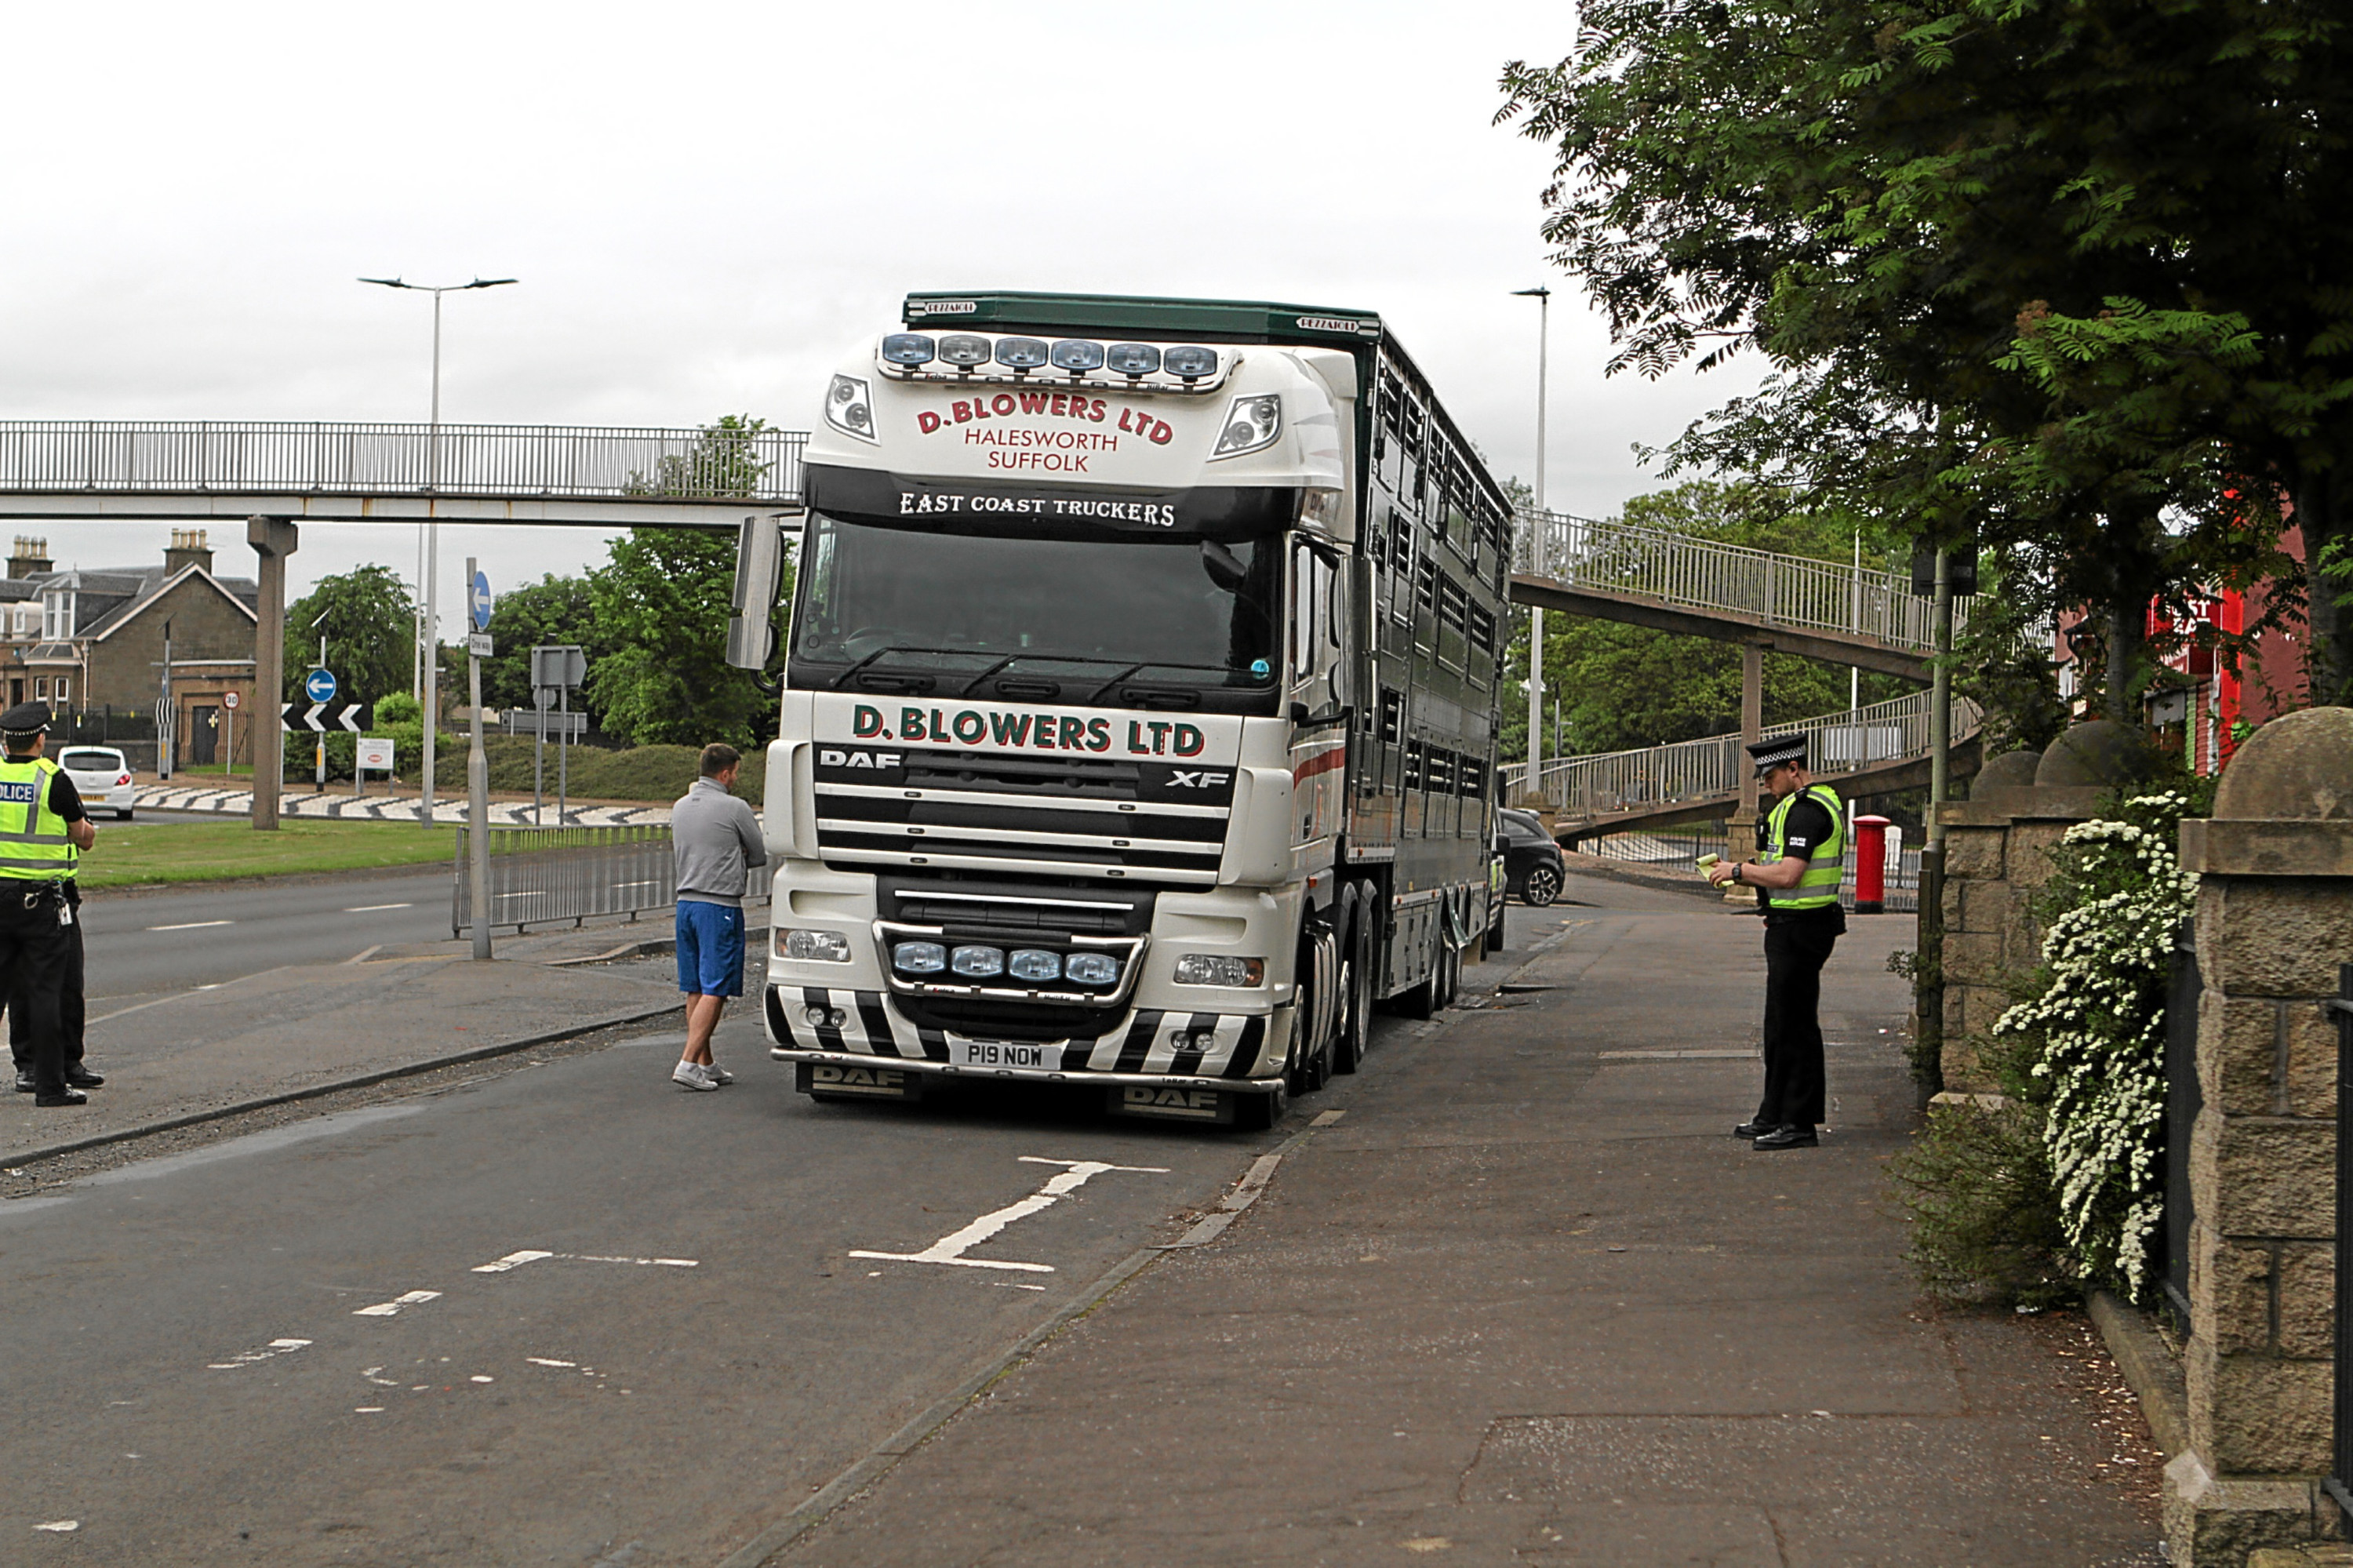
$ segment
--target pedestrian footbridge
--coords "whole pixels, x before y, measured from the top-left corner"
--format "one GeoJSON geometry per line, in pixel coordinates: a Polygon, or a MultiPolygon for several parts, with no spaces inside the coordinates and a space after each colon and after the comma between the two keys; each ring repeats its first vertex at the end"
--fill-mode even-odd
{"type": "Polygon", "coordinates": [[[295,521],[455,522],[616,527],[647,525],[733,529],[747,512],[799,510],[804,432],[666,428],[311,422],[0,420],[0,517],[77,520],[269,516],[295,521]]]}

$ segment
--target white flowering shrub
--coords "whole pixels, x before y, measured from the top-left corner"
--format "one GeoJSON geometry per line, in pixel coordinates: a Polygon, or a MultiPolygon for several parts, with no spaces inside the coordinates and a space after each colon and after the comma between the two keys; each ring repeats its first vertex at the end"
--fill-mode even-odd
{"type": "Polygon", "coordinates": [[[2031,1074],[2048,1097],[2043,1134],[2063,1227],[2074,1268],[2086,1282],[2114,1284],[2135,1300],[2146,1295],[2150,1244],[2162,1214],[2165,1011],[2174,933],[2193,910],[2197,877],[2180,870],[2175,850],[2177,824],[2192,805],[2187,794],[2168,790],[2127,799],[2117,820],[2093,820],[2067,830],[2058,853],[2061,866],[2042,900],[2047,917],[2042,993],[2005,1012],[1992,1031],[2030,1047],[2031,1074]]]}

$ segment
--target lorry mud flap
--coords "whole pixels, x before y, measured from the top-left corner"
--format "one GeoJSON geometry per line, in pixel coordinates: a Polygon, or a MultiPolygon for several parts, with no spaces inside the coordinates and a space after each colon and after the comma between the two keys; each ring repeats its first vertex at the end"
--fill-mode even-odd
{"type": "Polygon", "coordinates": [[[797,1089],[802,1093],[825,1097],[850,1097],[913,1101],[922,1098],[922,1074],[880,1065],[872,1066],[842,1064],[802,1062],[797,1065],[797,1089]]]}
{"type": "Polygon", "coordinates": [[[1210,1089],[1137,1085],[1113,1086],[1106,1090],[1106,1107],[1112,1114],[1230,1125],[1237,1119],[1237,1102],[1241,1097],[1234,1093],[1210,1089]]]}

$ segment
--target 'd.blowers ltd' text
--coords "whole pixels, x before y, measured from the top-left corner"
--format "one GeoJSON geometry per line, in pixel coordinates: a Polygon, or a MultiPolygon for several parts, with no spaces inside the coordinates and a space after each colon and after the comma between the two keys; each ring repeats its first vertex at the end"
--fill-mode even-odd
{"type": "MultiPolygon", "coordinates": [[[[1018,394],[1008,392],[954,400],[945,412],[925,408],[915,415],[918,430],[927,436],[951,427],[966,427],[962,435],[966,444],[988,448],[986,465],[992,469],[1086,473],[1091,452],[1117,451],[1119,438],[1110,432],[1063,429],[992,428],[985,422],[1022,414],[1100,425],[1113,418],[1106,399],[1040,391],[1018,394]]],[[[1124,405],[1117,411],[1116,430],[1164,446],[1173,439],[1174,429],[1166,421],[1124,405]]]]}
{"type": "MultiPolygon", "coordinates": [[[[1046,713],[995,712],[964,709],[948,714],[938,708],[902,707],[895,732],[886,726],[882,710],[861,703],[853,710],[853,732],[857,738],[938,743],[1057,751],[1111,752],[1118,746],[1111,720],[1046,713]]],[[[1124,755],[1198,757],[1205,748],[1205,735],[1198,726],[1176,721],[1125,720],[1124,755]]]]}

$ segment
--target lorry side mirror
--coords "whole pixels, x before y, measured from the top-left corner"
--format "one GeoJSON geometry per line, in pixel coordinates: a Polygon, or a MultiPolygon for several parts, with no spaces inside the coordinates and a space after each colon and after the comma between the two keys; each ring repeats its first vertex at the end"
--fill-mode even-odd
{"type": "Polygon", "coordinates": [[[732,666],[756,671],[765,670],[774,651],[773,614],[781,574],[783,538],[779,517],[772,514],[746,517],[742,524],[725,652],[726,662],[732,666]]]}

